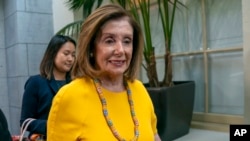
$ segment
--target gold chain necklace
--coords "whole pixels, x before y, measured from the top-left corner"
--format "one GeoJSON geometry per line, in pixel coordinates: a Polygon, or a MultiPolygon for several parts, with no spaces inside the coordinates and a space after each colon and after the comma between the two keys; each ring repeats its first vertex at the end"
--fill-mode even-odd
{"type": "MultiPolygon", "coordinates": [[[[100,80],[98,79],[94,79],[96,89],[98,93],[102,106],[102,108],[103,114],[108,125],[114,136],[120,141],[127,141],[122,137],[121,137],[116,128],[115,128],[113,123],[110,117],[109,116],[107,106],[107,102],[102,92],[101,87],[100,80]]],[[[129,106],[130,104],[130,112],[133,120],[134,126],[134,133],[135,135],[131,141],[137,141],[139,136],[139,123],[136,117],[135,111],[134,109],[134,105],[132,97],[132,93],[128,86],[128,85],[125,81],[125,87],[127,91],[129,106]]]]}

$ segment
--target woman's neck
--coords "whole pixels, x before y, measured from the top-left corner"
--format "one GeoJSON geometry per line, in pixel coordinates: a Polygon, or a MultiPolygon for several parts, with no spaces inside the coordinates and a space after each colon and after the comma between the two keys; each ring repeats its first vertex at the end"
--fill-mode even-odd
{"type": "Polygon", "coordinates": [[[57,71],[53,71],[54,79],[57,80],[65,80],[66,78],[66,73],[59,72],[57,71]]]}
{"type": "Polygon", "coordinates": [[[103,87],[111,91],[118,92],[124,91],[125,89],[123,79],[123,77],[116,78],[108,77],[101,77],[99,78],[102,86],[103,87]]]}

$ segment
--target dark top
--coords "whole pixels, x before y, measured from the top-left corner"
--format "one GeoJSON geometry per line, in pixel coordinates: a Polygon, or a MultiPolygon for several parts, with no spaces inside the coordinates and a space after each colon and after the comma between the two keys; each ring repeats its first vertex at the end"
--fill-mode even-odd
{"type": "MultiPolygon", "coordinates": [[[[31,123],[30,124],[27,130],[28,132],[29,130],[31,136],[33,133],[46,135],[46,126],[49,113],[52,104],[52,100],[55,95],[60,88],[62,84],[57,83],[57,81],[53,78],[49,80],[39,75],[34,75],[36,76],[31,76],[26,82],[25,84],[23,97],[22,102],[21,114],[20,125],[21,126],[24,121],[28,118],[32,118],[37,119],[31,123]]],[[[70,77],[67,77],[65,83],[69,83],[70,81],[70,77]]]]}
{"type": "Polygon", "coordinates": [[[4,114],[0,108],[0,141],[12,141],[10,131],[9,133],[8,124],[6,118],[4,114]]]}

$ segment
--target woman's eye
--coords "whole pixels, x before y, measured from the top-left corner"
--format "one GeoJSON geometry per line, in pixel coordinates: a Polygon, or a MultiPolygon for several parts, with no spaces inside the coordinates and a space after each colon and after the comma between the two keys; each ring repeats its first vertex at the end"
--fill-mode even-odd
{"type": "Polygon", "coordinates": [[[127,39],[122,42],[125,44],[131,44],[132,42],[132,40],[128,39],[127,39]]]}
{"type": "Polygon", "coordinates": [[[70,54],[68,52],[64,52],[65,57],[66,56],[70,54]]]}
{"type": "Polygon", "coordinates": [[[114,40],[109,39],[105,41],[105,43],[110,44],[114,43],[114,40]]]}

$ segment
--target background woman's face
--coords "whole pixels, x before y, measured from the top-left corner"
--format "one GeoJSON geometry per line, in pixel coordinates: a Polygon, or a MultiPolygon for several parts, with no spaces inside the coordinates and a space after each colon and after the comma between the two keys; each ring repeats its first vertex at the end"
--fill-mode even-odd
{"type": "Polygon", "coordinates": [[[95,43],[95,57],[96,63],[98,68],[106,74],[108,75],[115,76],[123,76],[123,74],[128,68],[129,67],[132,56],[133,48],[133,29],[129,22],[128,21],[127,17],[126,17],[118,19],[109,21],[102,26],[100,35],[97,37],[97,41],[95,43]]]}
{"type": "Polygon", "coordinates": [[[74,44],[70,42],[66,42],[66,43],[62,45],[62,46],[59,50],[56,56],[54,61],[55,65],[54,70],[56,70],[58,72],[65,73],[69,71],[70,71],[71,67],[72,67],[75,60],[75,46],[74,44]]]}

